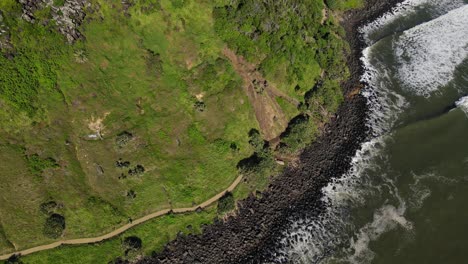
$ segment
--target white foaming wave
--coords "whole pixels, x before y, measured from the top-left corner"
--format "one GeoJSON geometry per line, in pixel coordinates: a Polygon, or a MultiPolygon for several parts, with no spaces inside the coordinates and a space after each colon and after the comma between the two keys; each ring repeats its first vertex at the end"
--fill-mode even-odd
{"type": "Polygon", "coordinates": [[[390,132],[391,129],[400,113],[409,105],[405,98],[396,92],[389,89],[391,83],[388,71],[385,67],[378,64],[377,62],[371,63],[373,45],[363,50],[363,55],[361,59],[364,70],[364,73],[361,77],[361,82],[366,83],[367,85],[362,94],[367,98],[367,102],[369,109],[369,116],[367,121],[367,125],[371,130],[373,137],[378,137],[390,132]]]}
{"type": "Polygon", "coordinates": [[[412,210],[416,210],[420,209],[423,205],[424,201],[432,194],[430,188],[429,188],[421,182],[424,181],[422,180],[433,178],[437,178],[434,173],[430,173],[422,175],[417,175],[413,173],[413,177],[414,181],[413,183],[409,185],[409,187],[412,193],[409,195],[411,196],[410,201],[410,207],[412,210]]]}
{"type": "Polygon", "coordinates": [[[452,79],[457,66],[461,64],[468,55],[468,4],[429,22],[420,25],[404,32],[394,43],[394,49],[398,64],[398,76],[404,86],[419,95],[428,96],[439,88],[448,84],[452,79]]]}
{"type": "Polygon", "coordinates": [[[358,264],[367,263],[371,263],[375,255],[375,254],[369,247],[370,242],[378,239],[383,234],[400,226],[408,230],[413,230],[413,224],[408,220],[404,216],[407,209],[406,202],[399,194],[399,192],[396,186],[392,180],[384,175],[382,177],[386,183],[385,185],[389,188],[389,191],[392,195],[398,201],[398,205],[396,206],[387,203],[374,211],[373,220],[360,228],[356,235],[356,239],[352,238],[349,248],[345,250],[349,253],[342,259],[337,259],[348,263],[354,263],[358,264]]]}
{"type": "Polygon", "coordinates": [[[384,27],[389,25],[395,22],[403,17],[407,17],[416,13],[421,7],[421,6],[425,6],[426,10],[431,11],[431,19],[435,18],[452,10],[460,7],[464,5],[464,0],[406,0],[400,3],[399,3],[388,12],[384,14],[372,22],[365,25],[360,28],[359,31],[362,35],[368,46],[372,45],[375,40],[372,40],[370,36],[380,30],[384,27]]]}
{"type": "Polygon", "coordinates": [[[468,117],[468,96],[464,96],[466,97],[463,97],[456,102],[457,107],[458,107],[465,112],[468,117]]]}
{"type": "Polygon", "coordinates": [[[385,205],[378,209],[374,214],[373,221],[367,224],[359,230],[357,239],[352,239],[350,248],[348,250],[353,252],[353,254],[346,258],[347,262],[359,264],[366,263],[371,263],[375,254],[369,247],[370,242],[378,239],[383,234],[400,226],[410,231],[413,227],[412,223],[405,218],[404,215],[406,208],[404,203],[396,207],[392,205],[385,205]]]}
{"type": "Polygon", "coordinates": [[[375,255],[375,253],[369,248],[369,243],[378,239],[383,234],[400,226],[408,230],[413,229],[413,224],[404,217],[405,213],[407,209],[406,202],[400,195],[398,189],[392,179],[383,174],[382,178],[387,186],[392,197],[396,198],[398,202],[397,206],[386,203],[374,212],[373,220],[362,227],[357,233],[357,239],[351,238],[351,245],[347,250],[350,254],[347,255],[344,260],[350,263],[362,264],[363,263],[371,263],[375,255]]]}
{"type": "Polygon", "coordinates": [[[424,174],[418,175],[412,172],[412,176],[415,182],[409,185],[411,192],[409,200],[410,209],[414,210],[418,210],[422,207],[424,202],[431,194],[430,188],[426,185],[428,181],[436,182],[439,184],[451,185],[458,183],[458,180],[446,177],[436,174],[433,172],[429,172],[424,174]]]}
{"type": "MultiPolygon", "coordinates": [[[[330,253],[338,249],[342,249],[353,243],[348,235],[354,230],[352,222],[349,218],[349,208],[351,204],[353,207],[362,206],[366,201],[366,197],[372,196],[373,197],[380,195],[386,190],[391,190],[390,195],[400,202],[402,200],[395,189],[395,185],[390,180],[386,179],[386,175],[379,175],[382,181],[387,182],[377,187],[367,172],[378,169],[376,159],[387,160],[382,151],[385,147],[385,142],[389,136],[381,136],[363,143],[361,148],[352,159],[352,168],[344,175],[340,178],[335,179],[322,189],[323,194],[322,201],[327,205],[326,210],[320,217],[303,219],[293,222],[288,230],[285,232],[280,244],[284,246],[280,251],[282,256],[277,259],[281,262],[306,263],[321,263],[329,258],[330,253]]],[[[399,218],[393,217],[401,222],[403,217],[401,214],[399,218]]]]}
{"type": "Polygon", "coordinates": [[[322,260],[327,257],[327,253],[341,246],[350,239],[343,235],[346,231],[352,229],[351,223],[347,217],[346,207],[349,203],[358,204],[364,204],[364,189],[369,192],[376,187],[371,185],[364,188],[356,188],[364,185],[363,179],[358,177],[363,170],[369,169],[375,164],[371,162],[372,156],[379,156],[379,150],[383,148],[382,140],[376,139],[364,144],[363,148],[357,152],[360,152],[352,159],[353,167],[350,172],[346,174],[341,178],[335,180],[322,189],[323,194],[322,201],[327,204],[326,210],[319,218],[312,218],[302,219],[291,223],[290,227],[284,234],[280,244],[284,246],[279,251],[283,257],[277,258],[280,262],[307,263],[318,263],[322,260]]]}
{"type": "Polygon", "coordinates": [[[411,195],[409,203],[410,207],[412,210],[416,210],[420,209],[423,205],[425,200],[430,197],[432,193],[430,189],[426,186],[418,184],[419,183],[414,183],[409,186],[411,190],[412,193],[409,195],[411,195]]]}

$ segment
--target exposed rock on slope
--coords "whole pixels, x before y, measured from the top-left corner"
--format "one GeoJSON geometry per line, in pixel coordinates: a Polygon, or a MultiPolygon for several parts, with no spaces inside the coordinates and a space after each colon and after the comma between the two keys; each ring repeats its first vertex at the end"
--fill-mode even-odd
{"type": "Polygon", "coordinates": [[[51,6],[52,18],[58,27],[58,31],[66,37],[68,42],[72,43],[77,40],[83,38],[83,36],[78,29],[86,17],[85,8],[90,6],[87,0],[65,0],[63,6],[55,6],[52,0],[19,0],[19,3],[22,4],[22,12],[23,10],[22,18],[31,23],[35,23],[34,13],[38,10],[40,10],[51,6]]]}
{"type": "Polygon", "coordinates": [[[4,16],[2,12],[0,10],[0,50],[7,50],[12,49],[12,47],[10,41],[9,29],[8,28],[3,22],[4,16]]]}

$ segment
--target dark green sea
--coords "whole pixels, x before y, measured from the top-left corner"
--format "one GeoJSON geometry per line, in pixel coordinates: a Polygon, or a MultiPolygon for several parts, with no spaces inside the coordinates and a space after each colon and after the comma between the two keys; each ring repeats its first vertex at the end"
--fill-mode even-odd
{"type": "Polygon", "coordinates": [[[371,136],[354,157],[352,169],[324,189],[324,200],[328,205],[327,211],[319,217],[292,221],[282,240],[282,250],[293,263],[442,263],[468,263],[468,0],[407,0],[391,12],[362,28],[361,32],[368,46],[364,51],[362,59],[366,70],[362,78],[369,86],[362,92],[368,99],[370,111],[368,120],[371,136]]]}

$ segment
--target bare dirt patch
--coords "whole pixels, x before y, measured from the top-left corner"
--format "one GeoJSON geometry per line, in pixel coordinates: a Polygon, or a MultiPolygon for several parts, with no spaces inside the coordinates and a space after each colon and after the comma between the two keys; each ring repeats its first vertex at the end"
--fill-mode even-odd
{"type": "Polygon", "coordinates": [[[256,65],[248,62],[241,56],[236,55],[233,51],[228,48],[225,48],[222,53],[229,59],[233,66],[235,71],[241,76],[244,82],[244,86],[243,87],[254,109],[255,115],[260,127],[261,132],[265,139],[269,141],[276,138],[285,130],[288,125],[288,120],[275,98],[278,97],[283,97],[289,102],[297,106],[299,103],[296,99],[291,98],[281,91],[271,85],[258,71],[256,65]]]}
{"type": "Polygon", "coordinates": [[[107,112],[105,113],[104,113],[103,117],[101,117],[95,118],[93,115],[88,123],[88,128],[93,131],[95,136],[100,139],[102,140],[102,132],[104,129],[103,121],[110,113],[111,112],[107,112]]]}
{"type": "Polygon", "coordinates": [[[205,95],[205,94],[206,93],[202,92],[195,95],[195,97],[196,97],[198,101],[202,101],[205,95]]]}

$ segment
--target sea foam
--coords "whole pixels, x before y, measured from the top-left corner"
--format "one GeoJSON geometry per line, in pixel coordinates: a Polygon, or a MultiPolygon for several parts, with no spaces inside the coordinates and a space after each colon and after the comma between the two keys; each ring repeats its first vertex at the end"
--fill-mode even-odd
{"type": "Polygon", "coordinates": [[[466,97],[463,97],[456,102],[457,107],[458,107],[463,110],[466,114],[468,117],[468,96],[464,96],[466,97]]]}
{"type": "MultiPolygon", "coordinates": [[[[396,28],[400,31],[415,25],[410,23],[403,24],[398,22],[400,19],[413,16],[423,10],[428,14],[428,19],[431,20],[450,11],[465,5],[463,0],[405,0],[394,7],[388,12],[384,14],[372,22],[365,25],[359,29],[359,30],[368,46],[372,45],[379,38],[375,39],[376,32],[382,32],[385,27],[390,27],[392,26],[396,28]]],[[[395,30],[391,31],[395,33],[395,30]]]]}
{"type": "Polygon", "coordinates": [[[351,245],[350,249],[354,252],[346,258],[346,262],[358,264],[370,263],[376,254],[369,248],[369,243],[374,240],[376,240],[383,234],[399,226],[400,226],[410,231],[413,227],[412,223],[407,220],[404,216],[406,209],[405,203],[400,205],[401,206],[396,207],[392,205],[385,205],[375,211],[373,221],[367,224],[359,230],[356,239],[352,238],[351,241],[351,245]]]}
{"type": "Polygon", "coordinates": [[[463,6],[429,22],[417,26],[404,32],[394,43],[394,49],[398,64],[398,76],[405,88],[419,95],[428,96],[439,88],[448,84],[452,79],[457,66],[461,64],[468,55],[468,5],[463,6]]]}

